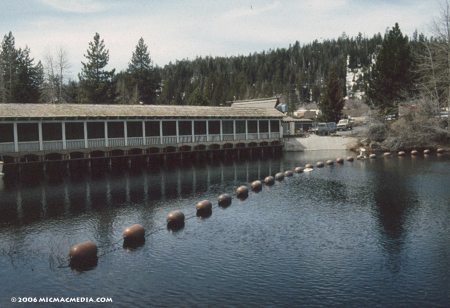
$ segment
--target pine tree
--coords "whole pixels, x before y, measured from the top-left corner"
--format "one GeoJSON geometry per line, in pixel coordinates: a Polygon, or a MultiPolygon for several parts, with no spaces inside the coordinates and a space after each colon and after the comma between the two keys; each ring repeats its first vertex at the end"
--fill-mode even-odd
{"type": "Polygon", "coordinates": [[[34,59],[30,55],[30,50],[27,46],[23,51],[19,49],[18,54],[17,77],[16,81],[13,85],[12,89],[13,97],[13,101],[17,103],[38,103],[40,95],[40,90],[43,83],[43,73],[44,73],[42,64],[39,61],[37,65],[33,65],[34,59]]]}
{"type": "Polygon", "coordinates": [[[139,92],[139,100],[146,104],[152,104],[156,103],[156,98],[157,90],[159,87],[159,79],[153,67],[147,45],[143,42],[145,41],[141,37],[132,56],[131,62],[129,63],[127,71],[129,78],[130,87],[135,94],[139,92]]]}
{"type": "Polygon", "coordinates": [[[318,104],[318,106],[322,113],[319,118],[320,121],[327,122],[338,122],[342,117],[342,112],[345,102],[343,98],[342,91],[341,83],[339,79],[338,74],[334,66],[330,66],[327,78],[324,89],[323,88],[322,96],[318,104]]]}
{"type": "Polygon", "coordinates": [[[2,103],[13,103],[14,101],[12,88],[16,82],[17,78],[18,52],[15,47],[15,39],[10,31],[9,34],[4,36],[2,43],[1,55],[2,77],[3,82],[0,88],[1,91],[0,96],[2,103]]]}
{"type": "Polygon", "coordinates": [[[401,33],[398,23],[396,23],[386,36],[382,43],[380,51],[376,58],[376,62],[373,68],[371,77],[369,79],[367,94],[368,102],[372,108],[378,109],[384,114],[398,113],[398,104],[406,100],[411,97],[413,90],[413,74],[411,70],[413,63],[413,59],[408,42],[408,38],[401,33]]]}
{"type": "Polygon", "coordinates": [[[112,76],[113,78],[115,70],[109,71],[103,69],[108,65],[109,57],[109,50],[105,49],[104,40],[100,40],[100,36],[97,32],[94,37],[94,41],[89,43],[89,47],[85,56],[89,62],[86,63],[82,62],[82,73],[78,75],[79,79],[79,101],[84,104],[107,104],[112,103],[113,93],[112,76]]]}
{"type": "Polygon", "coordinates": [[[208,104],[208,102],[204,96],[200,88],[196,88],[189,97],[188,104],[188,105],[195,106],[207,106],[208,104]]]}

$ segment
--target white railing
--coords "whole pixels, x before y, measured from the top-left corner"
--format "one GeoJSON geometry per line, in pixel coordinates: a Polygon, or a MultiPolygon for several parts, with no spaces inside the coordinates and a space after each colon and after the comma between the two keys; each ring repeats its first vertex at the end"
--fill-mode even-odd
{"type": "Polygon", "coordinates": [[[125,146],[125,138],[109,138],[108,141],[109,147],[121,147],[125,146]]]}
{"type": "Polygon", "coordinates": [[[14,143],[0,143],[0,152],[6,153],[11,152],[15,152],[15,148],[14,143]]]}
{"type": "Polygon", "coordinates": [[[47,151],[50,150],[62,150],[63,148],[63,142],[61,141],[44,141],[43,144],[43,150],[47,151]]]}
{"type": "Polygon", "coordinates": [[[161,141],[160,137],[146,137],[146,144],[149,145],[153,145],[160,144],[161,142],[161,141]]]}
{"type": "MultiPolygon", "coordinates": [[[[219,135],[221,134],[209,135],[197,135],[179,136],[177,141],[177,136],[167,136],[161,137],[157,136],[151,137],[145,137],[145,143],[143,137],[132,137],[127,139],[127,146],[161,145],[165,145],[181,143],[194,143],[249,140],[266,139],[276,139],[280,138],[281,134],[280,132],[263,133],[231,134],[219,135]]],[[[64,150],[64,143],[62,140],[58,141],[43,141],[42,144],[43,148],[41,148],[39,141],[23,142],[18,142],[17,147],[19,152],[29,152],[59,150],[64,150]]],[[[87,140],[87,148],[84,139],[79,139],[77,140],[66,140],[66,149],[69,150],[91,148],[106,148],[106,139],[93,139],[87,140]]],[[[11,142],[6,143],[0,143],[0,153],[11,153],[16,152],[16,148],[15,143],[11,142]]],[[[125,147],[125,138],[110,138],[108,141],[108,147],[125,147]]]]}
{"type": "Polygon", "coordinates": [[[18,142],[19,152],[26,151],[38,151],[40,150],[40,146],[39,141],[35,141],[37,142],[18,142]]]}
{"type": "Polygon", "coordinates": [[[105,139],[91,139],[89,140],[88,141],[88,147],[91,148],[99,148],[106,147],[105,139]]]}
{"type": "Polygon", "coordinates": [[[236,139],[234,140],[246,140],[246,134],[236,134],[236,139]]]}
{"type": "Polygon", "coordinates": [[[205,135],[195,135],[194,138],[194,142],[207,142],[207,136],[205,135]]]}
{"type": "Polygon", "coordinates": [[[209,134],[207,142],[208,141],[221,141],[221,135],[210,135],[209,134]]]}
{"type": "Polygon", "coordinates": [[[234,139],[234,135],[223,135],[223,141],[233,141],[234,139]]]}
{"type": "Polygon", "coordinates": [[[268,132],[266,133],[260,133],[259,135],[259,139],[268,139],[269,137],[269,133],[268,132]]]}
{"type": "Polygon", "coordinates": [[[258,133],[249,133],[248,136],[248,140],[253,140],[258,139],[258,133]]]}
{"type": "Polygon", "coordinates": [[[189,143],[193,142],[192,139],[192,135],[188,135],[190,136],[179,136],[179,142],[182,143],[189,143]]]}
{"type": "Polygon", "coordinates": [[[85,147],[85,143],[84,139],[80,140],[67,140],[66,143],[66,148],[69,149],[84,149],[85,147]]]}
{"type": "Polygon", "coordinates": [[[177,137],[175,136],[164,136],[162,140],[162,144],[173,144],[177,143],[177,137]]]}
{"type": "Polygon", "coordinates": [[[130,137],[132,138],[127,138],[128,147],[129,146],[140,146],[144,144],[144,139],[141,137],[130,137]]]}
{"type": "Polygon", "coordinates": [[[280,138],[280,133],[278,132],[272,132],[271,134],[271,138],[274,139],[280,138]]]}

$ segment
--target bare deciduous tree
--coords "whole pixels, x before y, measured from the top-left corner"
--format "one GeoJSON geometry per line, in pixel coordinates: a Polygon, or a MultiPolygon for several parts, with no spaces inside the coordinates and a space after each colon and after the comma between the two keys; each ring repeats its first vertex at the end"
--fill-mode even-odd
{"type": "Polygon", "coordinates": [[[44,67],[44,82],[41,88],[40,102],[44,103],[48,103],[52,104],[57,102],[57,76],[55,76],[55,65],[53,57],[49,51],[47,51],[44,57],[45,58],[44,67]]]}
{"type": "Polygon", "coordinates": [[[71,66],[68,59],[68,53],[65,48],[61,46],[56,54],[56,60],[50,51],[47,51],[45,57],[45,72],[44,83],[41,90],[41,96],[40,101],[44,103],[65,103],[66,101],[64,91],[64,83],[66,74],[71,72],[67,71],[71,66]]]}
{"type": "MultiPolygon", "coordinates": [[[[441,4],[441,14],[439,19],[434,20],[429,29],[434,36],[425,42],[421,53],[418,57],[419,61],[418,67],[419,79],[419,86],[425,99],[422,102],[422,107],[424,107],[424,101],[428,107],[436,108],[436,114],[440,107],[447,107],[448,111],[450,108],[450,3],[447,1],[441,4]]],[[[448,126],[450,130],[450,125],[448,126]]]]}
{"type": "Polygon", "coordinates": [[[58,98],[61,103],[65,102],[66,101],[63,94],[63,87],[66,74],[70,73],[69,68],[70,70],[71,65],[68,58],[68,52],[66,48],[62,46],[61,45],[57,53],[57,60],[56,64],[59,70],[59,94],[58,98]]]}

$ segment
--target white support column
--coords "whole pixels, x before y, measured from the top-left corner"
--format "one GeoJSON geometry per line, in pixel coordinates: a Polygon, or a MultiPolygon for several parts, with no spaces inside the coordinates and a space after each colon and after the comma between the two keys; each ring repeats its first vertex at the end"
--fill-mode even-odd
{"type": "Polygon", "coordinates": [[[85,147],[86,149],[89,148],[88,137],[88,133],[87,129],[88,131],[87,121],[82,122],[84,123],[84,135],[85,147]]]}
{"type": "Polygon", "coordinates": [[[220,120],[220,141],[223,141],[223,128],[222,125],[223,127],[223,122],[224,121],[220,120]]]}
{"type": "Polygon", "coordinates": [[[192,138],[192,142],[195,142],[195,121],[193,120],[191,120],[191,128],[192,138]]]}
{"type": "Polygon", "coordinates": [[[209,120],[206,120],[206,141],[209,141],[209,120]]]}
{"type": "Polygon", "coordinates": [[[128,146],[128,137],[127,126],[127,122],[125,119],[124,124],[124,134],[125,142],[125,146],[128,146]]]}
{"type": "Polygon", "coordinates": [[[176,120],[176,142],[179,143],[179,120],[176,120]]]}
{"type": "Polygon", "coordinates": [[[284,137],[283,136],[283,129],[281,124],[281,120],[278,121],[279,125],[279,130],[280,138],[284,137]]]}
{"type": "Polygon", "coordinates": [[[271,121],[269,118],[268,123],[269,140],[271,137],[272,139],[271,132],[271,121]]]}
{"type": "Polygon", "coordinates": [[[163,121],[161,120],[159,120],[160,126],[160,144],[163,144],[163,121]]]}
{"type": "Polygon", "coordinates": [[[236,120],[233,120],[233,140],[236,140],[236,120]]]}
{"type": "Polygon", "coordinates": [[[248,140],[248,120],[245,120],[245,132],[246,138],[244,139],[248,140]]]}
{"type": "Polygon", "coordinates": [[[15,122],[13,123],[14,139],[14,146],[15,152],[19,152],[18,139],[18,135],[17,122],[15,122]]]}
{"type": "Polygon", "coordinates": [[[260,128],[259,121],[261,120],[257,120],[257,131],[258,141],[260,138],[260,128]]]}
{"type": "Polygon", "coordinates": [[[62,126],[62,135],[63,149],[67,149],[66,134],[65,123],[63,120],[61,124],[62,126]]]}
{"type": "Polygon", "coordinates": [[[142,135],[143,139],[143,145],[144,145],[148,144],[146,142],[146,131],[145,126],[145,122],[143,119],[142,124],[143,137],[142,135]]]}
{"type": "Polygon", "coordinates": [[[105,143],[105,147],[109,147],[108,132],[108,126],[107,121],[104,121],[104,129],[105,143]]]}
{"type": "Polygon", "coordinates": [[[42,122],[40,122],[42,121],[38,122],[38,126],[39,140],[39,147],[40,151],[43,151],[44,147],[43,146],[43,139],[42,126],[42,122]]]}

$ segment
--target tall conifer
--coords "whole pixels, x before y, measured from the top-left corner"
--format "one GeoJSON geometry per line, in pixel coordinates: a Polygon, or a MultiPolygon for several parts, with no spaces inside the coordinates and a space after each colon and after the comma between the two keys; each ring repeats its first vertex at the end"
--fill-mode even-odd
{"type": "Polygon", "coordinates": [[[338,122],[342,117],[342,112],[345,102],[343,98],[341,82],[334,66],[331,64],[327,77],[325,86],[323,90],[321,98],[318,104],[318,106],[322,113],[320,116],[320,121],[327,122],[338,122]]]}
{"type": "Polygon", "coordinates": [[[94,37],[94,41],[89,43],[89,47],[86,54],[84,55],[88,62],[82,62],[82,71],[79,75],[79,102],[86,104],[105,104],[112,103],[113,92],[112,89],[112,78],[114,75],[115,70],[109,71],[103,69],[108,65],[109,57],[109,50],[105,49],[104,40],[100,40],[100,36],[97,32],[94,37]]]}
{"type": "Polygon", "coordinates": [[[128,66],[127,73],[129,77],[130,88],[131,88],[140,95],[135,99],[139,98],[139,100],[146,104],[152,104],[156,102],[156,94],[159,87],[159,79],[153,67],[147,45],[144,42],[143,38],[140,38],[134,52],[133,52],[131,61],[128,66]]]}
{"type": "Polygon", "coordinates": [[[383,41],[370,77],[367,90],[367,94],[368,102],[372,108],[378,109],[384,114],[398,113],[398,104],[410,98],[413,88],[413,74],[411,70],[413,63],[413,59],[408,42],[408,37],[404,37],[397,22],[394,27],[387,33],[383,41]]]}

